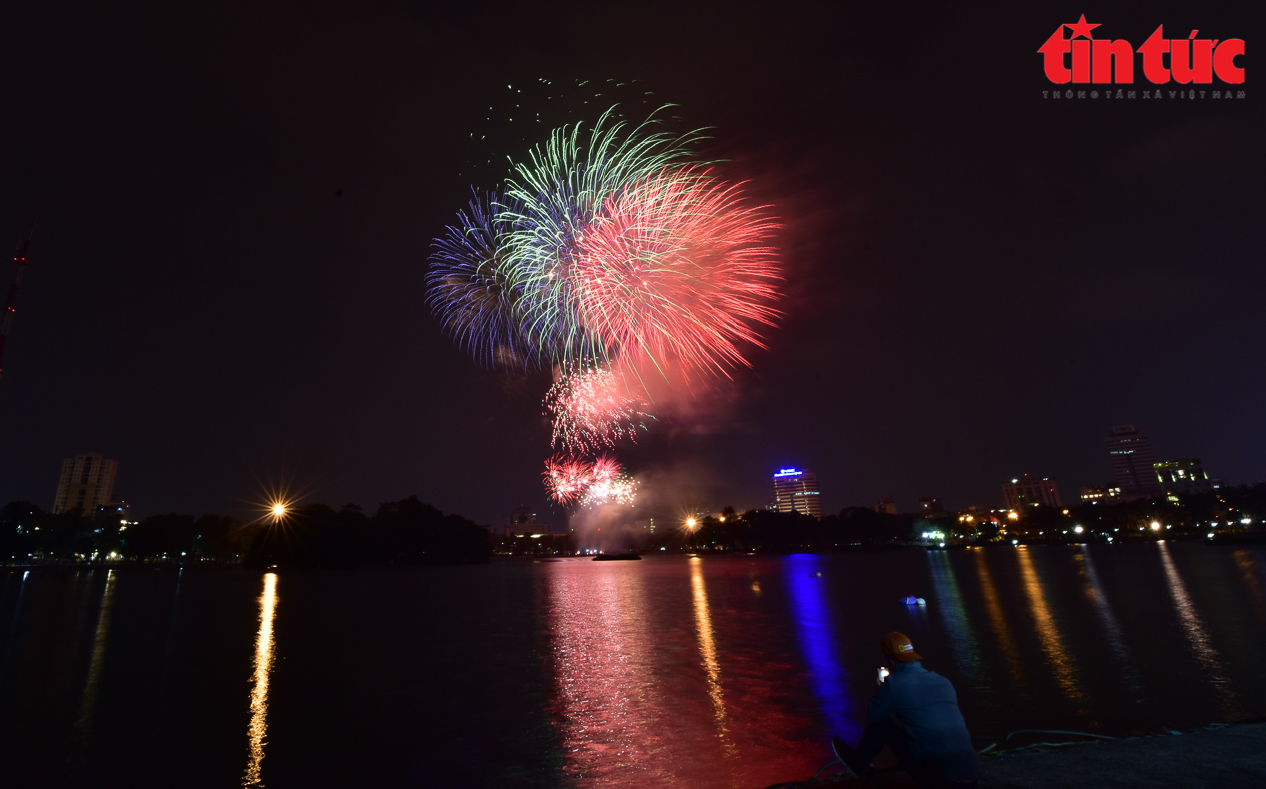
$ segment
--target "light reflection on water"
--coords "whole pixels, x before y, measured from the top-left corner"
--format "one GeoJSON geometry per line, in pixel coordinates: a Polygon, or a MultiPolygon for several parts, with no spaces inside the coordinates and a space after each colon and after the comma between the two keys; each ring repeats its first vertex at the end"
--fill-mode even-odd
{"type": "Polygon", "coordinates": [[[834,615],[826,587],[827,579],[816,576],[824,562],[822,556],[800,554],[787,557],[788,573],[787,581],[792,601],[792,614],[813,689],[826,722],[833,733],[853,741],[860,737],[861,727],[850,694],[844,666],[841,661],[841,646],[833,623],[834,615]]]}
{"type": "Polygon", "coordinates": [[[1065,647],[1063,638],[1048,605],[1044,588],[1033,565],[1031,553],[1028,548],[1019,548],[1016,553],[1021,568],[1024,588],[1044,653],[1064,695],[1071,699],[1081,699],[1083,692],[1077,680],[1077,666],[1065,647]]]}
{"type": "Polygon", "coordinates": [[[623,562],[618,566],[583,564],[572,561],[548,566],[548,628],[552,641],[552,659],[555,688],[554,712],[558,719],[566,773],[575,780],[592,779],[600,783],[626,775],[638,775],[653,782],[667,778],[653,754],[663,746],[659,739],[666,730],[661,700],[646,653],[649,625],[643,613],[645,594],[643,579],[623,562]]]}
{"type": "Polygon", "coordinates": [[[248,726],[249,752],[248,764],[242,779],[243,787],[262,787],[261,771],[266,745],[269,683],[274,661],[274,638],[273,633],[277,599],[276,591],[277,577],[276,573],[267,573],[264,577],[263,591],[260,597],[259,629],[255,648],[253,687],[250,699],[251,718],[248,726]]]}
{"type": "Polygon", "coordinates": [[[1073,558],[1084,581],[1083,590],[1095,609],[1105,630],[1114,655],[1122,668],[1127,688],[1135,695],[1140,691],[1140,677],[1118,621],[1111,608],[1097,574],[1088,546],[1082,544],[1073,558]]]}
{"type": "Polygon", "coordinates": [[[1025,674],[1017,645],[1006,619],[1001,603],[989,566],[985,550],[972,550],[977,572],[977,578],[993,633],[1010,670],[1014,689],[1021,691],[1026,687],[1025,674]]]}
{"type": "Polygon", "coordinates": [[[93,638],[90,663],[79,710],[75,723],[75,728],[82,749],[91,734],[97,698],[100,690],[102,669],[106,651],[115,586],[115,572],[109,569],[106,576],[106,582],[100,604],[93,638]]]}
{"type": "Polygon", "coordinates": [[[927,551],[939,610],[947,631],[951,634],[951,646],[957,663],[978,687],[983,678],[980,661],[980,650],[969,619],[947,552],[943,551],[927,551]]]}
{"type": "Polygon", "coordinates": [[[707,677],[708,691],[712,704],[716,721],[718,736],[727,755],[732,755],[737,751],[728,736],[727,715],[721,683],[721,670],[712,626],[705,581],[703,576],[702,563],[699,557],[692,557],[690,566],[694,608],[695,626],[700,651],[707,677]]]}
{"type": "Polygon", "coordinates": [[[829,759],[829,736],[857,737],[873,682],[878,637],[894,628],[913,634],[929,668],[950,677],[979,746],[1017,728],[1053,728],[1128,734],[1242,719],[1266,712],[1266,690],[1256,658],[1266,647],[1259,621],[1263,604],[1262,550],[1165,543],[933,552],[902,551],[791,557],[652,557],[640,562],[595,563],[582,561],[359,573],[353,594],[343,573],[288,575],[286,607],[279,607],[278,577],[239,570],[77,572],[10,569],[0,582],[0,656],[0,773],[13,785],[116,785],[163,785],[134,772],[163,758],[163,768],[217,776],[205,785],[326,785],[318,765],[343,765],[370,786],[423,785],[444,764],[468,786],[600,787],[757,787],[806,778],[829,759]],[[346,654],[328,657],[331,632],[385,655],[339,676],[346,654]],[[502,625],[470,601],[473,590],[504,583],[502,625]],[[364,595],[411,599],[388,615],[355,603],[364,595]],[[927,609],[908,609],[895,601],[912,592],[927,598],[927,609]],[[252,676],[249,717],[239,694],[243,675],[252,676]],[[247,768],[242,765],[242,718],[249,718],[247,768]],[[514,722],[489,725],[517,709],[514,722]],[[277,656],[277,633],[288,659],[277,656]]]}
{"type": "Polygon", "coordinates": [[[1231,702],[1229,683],[1221,656],[1213,646],[1205,625],[1186,589],[1185,585],[1173,562],[1167,542],[1163,540],[1157,544],[1171,596],[1183,627],[1183,632],[1193,655],[1204,668],[1206,680],[1215,687],[1224,704],[1231,702]]]}

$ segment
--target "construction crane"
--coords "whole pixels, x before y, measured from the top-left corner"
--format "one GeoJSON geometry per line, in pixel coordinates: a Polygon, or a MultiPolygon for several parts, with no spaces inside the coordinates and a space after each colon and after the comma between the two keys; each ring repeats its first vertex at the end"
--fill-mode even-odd
{"type": "Polygon", "coordinates": [[[4,309],[3,321],[0,325],[0,377],[3,377],[4,370],[3,363],[3,352],[16,310],[15,306],[17,294],[28,259],[29,248],[36,223],[32,222],[31,228],[26,239],[19,243],[14,256],[14,261],[18,268],[13,281],[10,287],[4,309]]]}

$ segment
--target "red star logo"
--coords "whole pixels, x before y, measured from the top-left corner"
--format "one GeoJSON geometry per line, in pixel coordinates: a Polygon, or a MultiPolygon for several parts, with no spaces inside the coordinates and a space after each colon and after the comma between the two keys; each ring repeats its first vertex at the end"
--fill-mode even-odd
{"type": "Polygon", "coordinates": [[[1080,36],[1084,36],[1088,39],[1092,39],[1093,37],[1090,31],[1095,28],[1101,25],[1087,23],[1084,13],[1082,14],[1079,21],[1074,24],[1067,24],[1067,26],[1073,34],[1070,39],[1074,39],[1080,36]]]}

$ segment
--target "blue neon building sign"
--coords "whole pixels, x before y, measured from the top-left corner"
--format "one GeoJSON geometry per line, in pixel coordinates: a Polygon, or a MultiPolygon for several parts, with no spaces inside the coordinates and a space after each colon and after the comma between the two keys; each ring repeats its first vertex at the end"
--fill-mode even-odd
{"type": "Polygon", "coordinates": [[[785,468],[779,470],[774,476],[779,477],[796,476],[801,475],[805,472],[792,468],[785,468]]]}

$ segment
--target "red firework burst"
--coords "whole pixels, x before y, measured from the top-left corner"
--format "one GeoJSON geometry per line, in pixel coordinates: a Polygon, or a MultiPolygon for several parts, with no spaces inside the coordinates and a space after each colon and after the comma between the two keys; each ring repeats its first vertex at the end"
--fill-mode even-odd
{"type": "Polygon", "coordinates": [[[556,456],[547,460],[544,475],[545,485],[550,495],[561,504],[567,505],[579,500],[593,483],[592,465],[585,461],[563,456],[556,456]]]}
{"type": "Polygon", "coordinates": [[[688,377],[727,372],[736,365],[748,365],[741,348],[749,344],[763,347],[756,327],[773,324],[779,313],[771,305],[778,295],[776,285],[780,279],[776,251],[768,242],[777,224],[745,201],[740,188],[720,182],[704,170],[693,168],[668,169],[627,189],[609,201],[577,243],[577,253],[571,274],[576,284],[577,312],[611,355],[638,366],[645,362],[662,370],[675,366],[688,377]]]}

